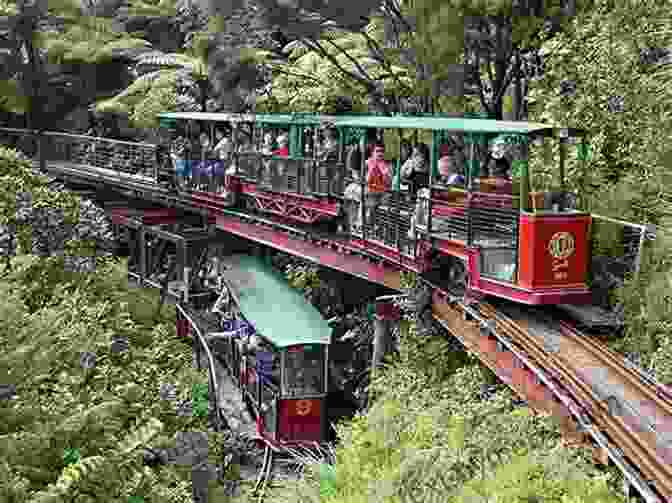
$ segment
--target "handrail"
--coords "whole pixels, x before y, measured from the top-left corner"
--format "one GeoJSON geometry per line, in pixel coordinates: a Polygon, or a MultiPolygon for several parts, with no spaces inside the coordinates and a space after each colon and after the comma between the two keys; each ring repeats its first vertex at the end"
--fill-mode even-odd
{"type": "Polygon", "coordinates": [[[93,136],[68,133],[51,131],[46,131],[42,133],[46,136],[57,136],[75,138],[79,139],[94,140],[103,140],[107,142],[123,145],[136,146],[143,146],[147,147],[158,148],[159,145],[151,143],[141,142],[131,142],[123,140],[117,140],[104,137],[93,136]]]}
{"type": "Polygon", "coordinates": [[[221,411],[219,404],[219,389],[216,376],[215,364],[213,356],[207,343],[200,330],[192,318],[187,313],[179,302],[176,305],[177,310],[181,313],[194,329],[199,342],[204,348],[208,361],[208,371],[213,393],[213,400],[215,407],[215,412],[218,418],[217,427],[220,424],[228,425],[228,424],[221,411]]]}

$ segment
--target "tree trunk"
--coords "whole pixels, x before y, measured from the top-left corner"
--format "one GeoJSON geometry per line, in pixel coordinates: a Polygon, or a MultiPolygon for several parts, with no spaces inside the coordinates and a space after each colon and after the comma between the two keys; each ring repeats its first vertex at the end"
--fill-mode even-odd
{"type": "Polygon", "coordinates": [[[523,100],[524,96],[522,90],[522,77],[520,71],[520,55],[519,51],[516,51],[515,59],[514,63],[516,72],[512,80],[513,93],[512,97],[513,115],[514,120],[524,120],[525,112],[523,105],[523,100]]]}
{"type": "Polygon", "coordinates": [[[388,326],[387,321],[376,316],[374,323],[375,323],[373,346],[372,365],[372,372],[375,372],[376,369],[380,367],[385,352],[386,340],[388,336],[388,326]]]}

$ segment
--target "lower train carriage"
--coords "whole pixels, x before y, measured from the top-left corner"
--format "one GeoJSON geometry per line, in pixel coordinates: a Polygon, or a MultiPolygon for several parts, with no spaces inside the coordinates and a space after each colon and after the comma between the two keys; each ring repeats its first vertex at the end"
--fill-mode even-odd
{"type": "MultiPolygon", "coordinates": [[[[567,145],[585,147],[583,131],[537,123],[436,116],[332,116],[297,114],[267,114],[249,115],[194,113],[162,113],[159,120],[184,143],[186,136],[197,131],[202,142],[193,149],[192,168],[176,171],[183,189],[199,196],[220,197],[246,212],[258,212],[287,224],[305,228],[328,225],[329,233],[349,246],[416,271],[436,285],[461,292],[471,299],[489,295],[528,305],[569,304],[590,304],[593,296],[587,284],[591,257],[591,214],[576,209],[573,197],[565,188],[564,174],[567,145]],[[557,191],[532,191],[527,161],[529,147],[558,138],[561,150],[557,191]]],[[[172,156],[178,167],[188,155],[179,143],[172,156]]]]}
{"type": "Polygon", "coordinates": [[[300,293],[288,287],[283,276],[272,268],[264,259],[249,255],[240,255],[227,259],[228,270],[223,274],[223,290],[212,310],[220,316],[221,332],[211,333],[218,342],[213,348],[224,359],[236,383],[247,398],[257,418],[257,434],[271,445],[313,444],[326,441],[328,432],[326,404],[328,387],[328,363],[331,328],[314,306],[306,302],[300,293]]]}

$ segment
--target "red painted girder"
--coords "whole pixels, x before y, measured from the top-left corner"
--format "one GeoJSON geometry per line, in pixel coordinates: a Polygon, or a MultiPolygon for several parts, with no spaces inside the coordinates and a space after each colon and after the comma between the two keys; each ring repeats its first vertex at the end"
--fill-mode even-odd
{"type": "Polygon", "coordinates": [[[263,227],[258,224],[241,222],[237,218],[219,215],[216,219],[216,228],[274,248],[278,250],[327,267],[338,270],[399,291],[401,290],[401,271],[397,266],[372,263],[364,258],[352,255],[346,255],[307,241],[293,238],[281,231],[263,227]]]}

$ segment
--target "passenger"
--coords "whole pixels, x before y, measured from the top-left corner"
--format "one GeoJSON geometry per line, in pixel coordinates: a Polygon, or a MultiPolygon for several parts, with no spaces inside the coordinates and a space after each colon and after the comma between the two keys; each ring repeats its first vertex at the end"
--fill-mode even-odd
{"type": "Polygon", "coordinates": [[[362,202],[362,196],[360,176],[361,168],[358,161],[362,158],[359,154],[359,146],[355,145],[351,149],[348,155],[348,159],[346,165],[349,171],[351,181],[344,190],[345,208],[345,214],[350,232],[359,232],[361,229],[361,215],[360,206],[362,202]]]}
{"type": "Polygon", "coordinates": [[[189,157],[189,144],[185,137],[180,135],[172,142],[170,155],[175,167],[176,184],[180,189],[186,184],[191,174],[190,171],[190,164],[187,158],[189,157]]]}
{"type": "Polygon", "coordinates": [[[466,182],[465,177],[460,172],[456,158],[452,155],[445,155],[439,161],[439,174],[441,178],[441,181],[447,185],[464,186],[466,182]]]}
{"type": "Polygon", "coordinates": [[[372,223],[374,219],[375,211],[383,201],[387,192],[391,189],[392,177],[392,171],[390,165],[384,158],[385,149],[383,144],[378,144],[374,146],[372,156],[367,161],[367,192],[366,196],[367,204],[367,213],[366,222],[372,223]]]}
{"type": "Polygon", "coordinates": [[[215,181],[215,190],[219,193],[223,191],[224,187],[224,181],[225,171],[229,164],[233,146],[230,139],[225,135],[223,131],[218,129],[216,132],[216,140],[217,142],[213,150],[214,157],[219,160],[214,163],[213,174],[215,181]]]}
{"type": "Polygon", "coordinates": [[[418,143],[413,148],[411,156],[405,161],[401,169],[401,176],[403,180],[409,183],[409,192],[415,197],[419,189],[429,185],[429,148],[424,143],[418,143]]]}
{"type": "MultiPolygon", "coordinates": [[[[273,151],[273,155],[279,157],[289,157],[288,138],[287,133],[281,133],[276,139],[278,145],[277,149],[273,151]]],[[[286,182],[285,175],[287,168],[287,163],[283,161],[276,161],[276,176],[278,181],[276,185],[279,188],[286,188],[287,183],[286,182]]]]}
{"type": "Polygon", "coordinates": [[[342,189],[341,186],[341,175],[340,171],[336,166],[339,157],[337,132],[332,128],[328,128],[325,132],[325,137],[320,152],[319,159],[320,163],[319,168],[319,175],[322,179],[326,179],[328,183],[327,191],[333,194],[340,194],[342,189]]]}
{"type": "Polygon", "coordinates": [[[509,178],[510,166],[507,156],[509,150],[505,135],[500,135],[491,141],[489,148],[489,156],[486,165],[486,170],[487,176],[499,178],[509,178]]]}
{"type": "Polygon", "coordinates": [[[211,143],[208,134],[204,132],[202,132],[199,137],[200,153],[200,160],[197,165],[198,167],[195,174],[197,176],[196,181],[196,186],[198,190],[206,190],[212,175],[212,166],[211,161],[213,156],[211,143]]]}
{"type": "Polygon", "coordinates": [[[273,161],[267,158],[273,155],[273,136],[271,132],[264,134],[263,143],[261,149],[261,153],[264,158],[262,158],[261,167],[261,175],[260,179],[265,183],[271,183],[272,175],[272,167],[273,161]]]}
{"type": "Polygon", "coordinates": [[[288,157],[289,155],[288,141],[288,137],[286,133],[282,133],[282,134],[278,136],[276,140],[278,144],[278,148],[272,152],[274,156],[283,157],[288,157]]]}

